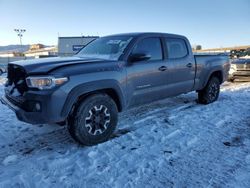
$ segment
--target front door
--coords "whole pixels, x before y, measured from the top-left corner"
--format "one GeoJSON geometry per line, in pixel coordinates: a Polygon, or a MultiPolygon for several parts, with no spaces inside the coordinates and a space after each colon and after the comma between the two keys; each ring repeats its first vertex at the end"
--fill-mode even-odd
{"type": "Polygon", "coordinates": [[[144,38],[138,41],[135,45],[131,53],[132,54],[141,53],[145,53],[150,54],[151,58],[147,60],[139,61],[128,63],[127,70],[127,85],[128,90],[127,92],[129,101],[127,101],[130,107],[131,106],[145,103],[163,98],[162,87],[164,86],[166,77],[166,72],[165,74],[166,68],[165,63],[163,60],[162,46],[160,38],[156,37],[152,37],[148,38],[144,38]]]}

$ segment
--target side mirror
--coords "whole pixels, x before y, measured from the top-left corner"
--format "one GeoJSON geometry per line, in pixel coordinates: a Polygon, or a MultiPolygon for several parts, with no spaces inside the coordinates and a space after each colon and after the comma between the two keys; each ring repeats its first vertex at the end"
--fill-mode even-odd
{"type": "Polygon", "coordinates": [[[151,55],[147,53],[133,53],[135,54],[131,54],[129,57],[129,61],[132,62],[145,61],[150,59],[151,57],[151,55]]]}

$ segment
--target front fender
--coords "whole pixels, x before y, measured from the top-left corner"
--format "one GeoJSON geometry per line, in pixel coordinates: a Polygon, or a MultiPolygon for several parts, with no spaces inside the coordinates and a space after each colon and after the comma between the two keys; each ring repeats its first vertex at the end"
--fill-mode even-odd
{"type": "Polygon", "coordinates": [[[120,105],[123,110],[125,107],[125,96],[124,96],[121,88],[119,85],[118,81],[114,80],[102,80],[100,81],[95,81],[82,84],[79,85],[73,88],[69,93],[62,110],[61,114],[63,117],[67,117],[69,114],[74,104],[76,103],[80,96],[93,92],[106,89],[111,89],[115,91],[119,99],[120,105]]]}

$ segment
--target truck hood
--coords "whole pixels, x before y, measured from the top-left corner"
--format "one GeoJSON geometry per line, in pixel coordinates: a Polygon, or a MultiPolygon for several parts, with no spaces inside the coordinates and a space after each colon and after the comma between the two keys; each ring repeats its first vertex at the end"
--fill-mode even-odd
{"type": "Polygon", "coordinates": [[[91,58],[87,58],[75,56],[71,57],[59,57],[45,58],[37,59],[25,60],[17,61],[9,63],[9,64],[16,65],[23,67],[27,74],[28,73],[30,74],[35,73],[46,73],[58,68],[73,65],[80,64],[104,62],[109,62],[108,60],[91,58]]]}

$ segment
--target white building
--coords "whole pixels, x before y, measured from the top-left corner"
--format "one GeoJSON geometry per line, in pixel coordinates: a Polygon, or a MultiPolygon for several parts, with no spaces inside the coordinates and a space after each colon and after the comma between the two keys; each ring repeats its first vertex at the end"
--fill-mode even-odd
{"type": "Polygon", "coordinates": [[[25,56],[28,57],[33,57],[37,58],[44,57],[48,57],[57,56],[57,48],[53,46],[54,47],[47,47],[35,49],[32,49],[32,48],[25,52],[24,53],[25,56]]]}
{"type": "Polygon", "coordinates": [[[0,52],[0,57],[15,57],[19,55],[20,53],[19,54],[15,52],[0,52]]]}

